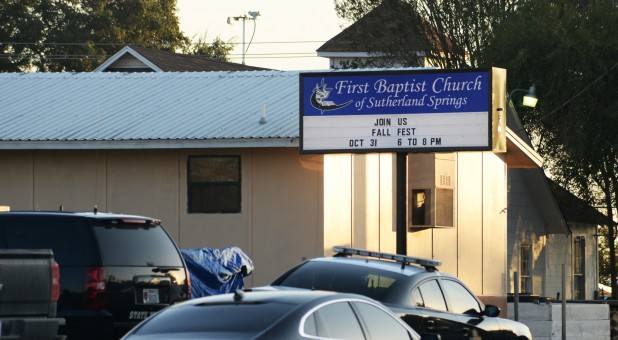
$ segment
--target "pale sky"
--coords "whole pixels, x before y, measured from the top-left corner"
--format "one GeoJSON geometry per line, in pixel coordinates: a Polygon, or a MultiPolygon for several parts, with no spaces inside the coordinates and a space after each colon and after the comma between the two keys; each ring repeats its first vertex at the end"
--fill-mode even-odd
{"type": "Polygon", "coordinates": [[[328,69],[328,58],[317,57],[316,50],[325,42],[342,31],[341,25],[347,26],[346,22],[336,16],[333,0],[177,0],[178,13],[181,29],[188,37],[201,36],[206,33],[206,40],[211,41],[218,37],[225,41],[232,39],[237,43],[235,50],[230,53],[231,61],[242,63],[243,21],[233,21],[232,25],[227,24],[227,17],[249,16],[248,12],[259,11],[260,13],[255,22],[255,33],[251,45],[248,45],[254,30],[254,20],[245,20],[245,46],[248,50],[245,55],[245,64],[255,66],[283,70],[313,70],[328,69]]]}

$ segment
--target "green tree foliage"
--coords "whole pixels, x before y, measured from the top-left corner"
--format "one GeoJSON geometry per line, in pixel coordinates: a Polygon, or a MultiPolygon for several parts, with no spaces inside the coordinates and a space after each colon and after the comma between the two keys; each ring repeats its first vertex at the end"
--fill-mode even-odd
{"type": "Polygon", "coordinates": [[[43,35],[44,25],[43,18],[32,15],[31,12],[39,12],[47,5],[47,1],[34,0],[12,1],[2,0],[0,3],[0,43],[2,49],[0,53],[0,70],[14,72],[30,67],[30,57],[34,53],[33,49],[35,46],[31,43],[40,43],[44,39],[43,35]]]}
{"type": "Polygon", "coordinates": [[[33,69],[41,71],[88,71],[93,69],[106,57],[114,53],[126,44],[136,44],[146,47],[169,51],[179,50],[189,42],[179,28],[179,20],[176,14],[176,0],[0,0],[0,33],[2,48],[0,71],[23,71],[33,69]]]}
{"type": "Polygon", "coordinates": [[[618,4],[613,0],[553,0],[523,2],[518,10],[494,32],[495,36],[483,49],[482,65],[504,67],[509,71],[508,88],[527,87],[531,82],[537,85],[537,94],[541,99],[536,109],[519,111],[524,125],[530,134],[535,137],[535,145],[546,160],[546,165],[555,180],[594,206],[603,207],[608,214],[607,233],[603,238],[608,248],[614,298],[617,298],[615,249],[616,231],[612,216],[618,205],[618,110],[618,16],[618,4]]]}
{"type": "Polygon", "coordinates": [[[183,53],[193,55],[200,55],[215,59],[229,62],[230,61],[228,56],[235,46],[233,41],[224,42],[220,37],[216,37],[212,42],[207,42],[207,35],[206,33],[201,36],[192,38],[192,43],[188,44],[183,47],[183,53]]]}
{"type": "MultiPolygon", "coordinates": [[[[607,242],[601,239],[599,242],[598,254],[599,272],[599,282],[607,286],[611,286],[611,276],[609,250],[607,242]]],[[[607,227],[600,227],[598,231],[600,236],[607,235],[608,233],[607,227]]]]}

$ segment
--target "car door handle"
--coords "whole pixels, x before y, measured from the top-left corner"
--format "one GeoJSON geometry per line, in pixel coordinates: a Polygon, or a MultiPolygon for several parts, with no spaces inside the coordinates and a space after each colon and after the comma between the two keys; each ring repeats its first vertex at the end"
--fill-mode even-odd
{"type": "Polygon", "coordinates": [[[435,321],[433,320],[428,320],[427,319],[426,324],[427,329],[432,330],[435,328],[435,321]]]}

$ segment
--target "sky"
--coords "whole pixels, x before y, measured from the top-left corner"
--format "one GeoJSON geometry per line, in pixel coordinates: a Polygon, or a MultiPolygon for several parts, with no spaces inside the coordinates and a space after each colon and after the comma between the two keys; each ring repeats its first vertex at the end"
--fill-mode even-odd
{"type": "Polygon", "coordinates": [[[206,41],[211,41],[218,37],[227,42],[231,39],[236,43],[235,48],[230,54],[230,61],[242,63],[243,21],[232,20],[232,24],[227,24],[228,17],[249,16],[249,12],[260,12],[255,21],[246,19],[244,26],[245,56],[245,64],[249,65],[282,70],[321,70],[329,68],[327,58],[317,57],[316,50],[325,42],[339,33],[348,24],[342,19],[338,18],[335,12],[333,0],[177,0],[178,15],[181,30],[190,38],[206,35],[206,41]]]}

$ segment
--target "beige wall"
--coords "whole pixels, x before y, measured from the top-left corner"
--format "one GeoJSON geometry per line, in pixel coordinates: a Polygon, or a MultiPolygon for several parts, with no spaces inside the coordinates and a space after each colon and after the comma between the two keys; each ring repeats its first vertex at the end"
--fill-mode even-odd
{"type": "Polygon", "coordinates": [[[393,206],[395,199],[394,183],[395,179],[395,155],[389,154],[337,154],[324,156],[324,255],[331,255],[333,246],[341,245],[387,252],[396,252],[395,213],[393,206]]]}
{"type": "Polygon", "coordinates": [[[204,150],[106,150],[44,151],[0,151],[0,205],[9,205],[14,210],[58,210],[60,206],[69,211],[91,211],[95,205],[102,211],[143,215],[158,218],[181,248],[238,246],[254,260],[255,270],[247,282],[247,286],[267,284],[286,269],[301,261],[302,257],[314,257],[323,255],[323,165],[322,156],[300,155],[297,148],[257,149],[204,150]],[[238,214],[187,214],[187,156],[212,154],[240,155],[242,170],[242,212],[238,214]]]}
{"type": "MultiPolygon", "coordinates": [[[[419,229],[407,233],[407,255],[439,259],[444,263],[439,270],[458,275],[476,294],[491,297],[506,297],[506,205],[506,165],[502,156],[487,152],[460,152],[453,155],[456,165],[456,219],[454,227],[419,229]]],[[[331,254],[330,249],[333,245],[345,245],[387,252],[396,252],[395,183],[395,154],[372,154],[368,155],[326,155],[324,159],[325,254],[331,254]]],[[[409,164],[420,164],[409,171],[428,171],[422,167],[433,163],[435,154],[409,154],[409,164]]],[[[434,177],[422,172],[421,177],[434,177]]]]}
{"type": "MultiPolygon", "coordinates": [[[[145,215],[159,218],[181,248],[238,246],[251,257],[255,265],[255,272],[248,278],[247,287],[267,284],[278,275],[303,259],[332,254],[332,246],[345,245],[387,252],[396,251],[395,170],[396,154],[374,154],[300,155],[297,148],[196,150],[0,151],[0,204],[11,205],[13,209],[57,209],[61,204],[65,210],[90,211],[96,204],[100,210],[145,215]],[[242,211],[238,214],[187,214],[187,158],[193,155],[240,155],[242,170],[242,211]]],[[[506,248],[506,166],[501,156],[488,152],[461,152],[453,155],[456,165],[456,219],[454,227],[429,229],[408,232],[408,255],[440,259],[444,263],[440,270],[458,275],[479,296],[505,296],[506,248]]]]}

